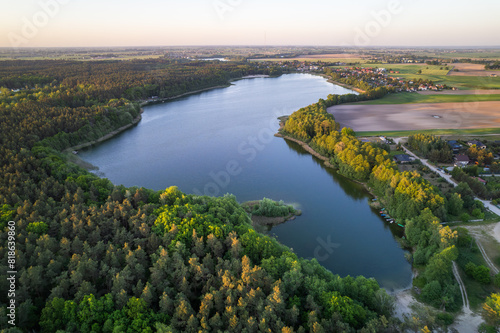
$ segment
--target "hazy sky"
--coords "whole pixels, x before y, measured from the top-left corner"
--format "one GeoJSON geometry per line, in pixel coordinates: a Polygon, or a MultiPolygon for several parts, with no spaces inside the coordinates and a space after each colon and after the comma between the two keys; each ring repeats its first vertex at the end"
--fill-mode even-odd
{"type": "Polygon", "coordinates": [[[354,0],[349,1],[329,0],[310,0],[306,1],[284,0],[146,0],[140,1],[120,0],[0,0],[0,46],[120,46],[193,45],[310,45],[360,46],[377,45],[402,46],[500,46],[500,0],[354,0]]]}

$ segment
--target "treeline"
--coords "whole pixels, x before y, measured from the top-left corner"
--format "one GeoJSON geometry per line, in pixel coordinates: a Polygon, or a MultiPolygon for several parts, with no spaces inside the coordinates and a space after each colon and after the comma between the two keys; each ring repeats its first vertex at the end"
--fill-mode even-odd
{"type": "Polygon", "coordinates": [[[500,69],[500,61],[496,61],[492,63],[490,63],[485,65],[485,69],[488,70],[495,70],[500,69]]]}
{"type": "Polygon", "coordinates": [[[190,61],[183,64],[167,60],[154,60],[87,62],[63,61],[0,61],[0,129],[4,135],[0,138],[3,148],[18,149],[22,147],[30,147],[46,138],[52,138],[50,144],[57,149],[92,140],[128,123],[138,115],[138,106],[130,106],[129,100],[145,99],[154,95],[162,97],[170,97],[195,90],[228,83],[228,80],[250,74],[257,74],[269,69],[247,64],[203,62],[190,61]],[[22,89],[19,91],[10,91],[14,88],[22,89]],[[40,76],[47,79],[41,81],[40,76]]]}
{"type": "MultiPolygon", "coordinates": [[[[0,290],[7,290],[7,223],[12,219],[16,224],[16,328],[11,331],[148,332],[206,332],[217,331],[242,332],[319,332],[326,331],[395,332],[407,327],[391,318],[392,300],[373,279],[345,277],[341,278],[327,271],[315,261],[302,260],[275,240],[252,230],[248,215],[233,197],[214,198],[185,195],[174,187],[158,192],[143,188],[116,186],[68,162],[67,157],[57,150],[85,141],[131,120],[138,112],[137,106],[129,106],[127,91],[151,76],[145,65],[151,63],[161,67],[166,63],[159,60],[116,63],[83,63],[48,61],[21,62],[0,62],[3,84],[10,88],[23,87],[18,93],[2,89],[0,109],[0,227],[3,231],[0,235],[0,290]],[[38,99],[37,94],[45,89],[51,92],[57,88],[54,95],[38,99]],[[81,88],[83,99],[73,96],[81,88]],[[47,80],[32,79],[41,76],[47,80]]],[[[185,89],[194,89],[203,84],[234,75],[225,72],[224,65],[190,62],[170,72],[169,76],[207,69],[206,81],[185,75],[178,79],[185,89]]],[[[11,328],[7,321],[7,292],[0,295],[0,329],[11,328]]]]}
{"type": "Polygon", "coordinates": [[[152,96],[157,96],[162,98],[175,96],[184,93],[214,86],[227,84],[230,79],[252,74],[267,74],[271,71],[276,75],[280,74],[280,68],[268,68],[255,63],[188,61],[181,62],[165,59],[150,59],[146,60],[85,62],[56,60],[52,61],[1,61],[0,66],[0,86],[10,89],[22,89],[6,100],[11,104],[25,100],[35,100],[56,106],[62,105],[72,107],[89,106],[98,103],[106,103],[110,100],[124,98],[131,100],[145,99],[152,96]]]}
{"type": "Polygon", "coordinates": [[[424,158],[428,159],[433,162],[448,163],[453,161],[453,153],[450,147],[446,141],[437,136],[425,134],[416,134],[408,136],[408,145],[411,150],[416,151],[421,154],[424,158]]]}

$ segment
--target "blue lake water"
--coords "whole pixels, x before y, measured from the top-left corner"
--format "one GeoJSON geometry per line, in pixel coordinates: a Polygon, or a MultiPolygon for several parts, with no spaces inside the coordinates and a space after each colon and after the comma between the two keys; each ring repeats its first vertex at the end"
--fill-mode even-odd
{"type": "Polygon", "coordinates": [[[100,175],[109,178],[115,185],[140,186],[160,190],[176,184],[183,192],[218,196],[228,193],[235,194],[240,202],[266,197],[294,204],[303,211],[303,215],[294,220],[273,228],[269,233],[276,236],[282,243],[292,248],[299,256],[316,259],[326,268],[339,275],[375,277],[383,287],[392,290],[409,287],[412,277],[411,268],[394,236],[403,231],[398,226],[387,224],[368,204],[370,196],[362,186],[339,175],[306,152],[298,145],[273,136],[279,127],[277,117],[291,113],[332,93],[343,94],[353,92],[329,83],[322,77],[304,74],[292,74],[274,78],[259,78],[240,80],[227,88],[215,89],[169,102],[145,107],[142,120],[138,125],[99,145],[80,152],[80,157],[98,167],[100,175]]]}

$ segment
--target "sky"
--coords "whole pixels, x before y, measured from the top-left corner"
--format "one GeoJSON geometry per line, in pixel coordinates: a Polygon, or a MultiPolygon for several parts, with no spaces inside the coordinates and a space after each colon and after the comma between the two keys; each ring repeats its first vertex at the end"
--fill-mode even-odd
{"type": "Polygon", "coordinates": [[[272,45],[365,46],[500,46],[500,19],[500,0],[362,0],[341,1],[337,0],[310,0],[306,1],[284,0],[139,0],[0,0],[0,47],[73,47],[138,46],[217,45],[272,45]]]}

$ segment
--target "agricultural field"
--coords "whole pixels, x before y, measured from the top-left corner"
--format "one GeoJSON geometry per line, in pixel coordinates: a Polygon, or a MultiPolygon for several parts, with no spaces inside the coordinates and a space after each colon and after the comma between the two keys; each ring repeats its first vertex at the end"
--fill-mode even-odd
{"type": "Polygon", "coordinates": [[[500,119],[497,114],[500,107],[500,101],[491,101],[487,102],[455,103],[432,103],[398,104],[368,105],[359,103],[338,105],[327,109],[343,127],[351,127],[355,132],[410,131],[445,129],[450,129],[458,131],[475,129],[489,129],[499,127],[496,133],[500,133],[500,119]]]}
{"type": "Polygon", "coordinates": [[[500,49],[493,49],[491,50],[467,52],[458,50],[451,52],[434,52],[424,51],[418,52],[420,51],[413,52],[414,55],[419,56],[424,56],[437,58],[444,59],[492,59],[490,60],[500,59],[500,49]]]}
{"type": "Polygon", "coordinates": [[[389,131],[385,130],[367,131],[360,131],[356,132],[356,136],[359,137],[385,136],[390,137],[402,137],[421,133],[424,134],[441,135],[451,139],[456,138],[460,139],[465,136],[481,136],[496,137],[496,136],[500,137],[500,128],[483,128],[479,129],[441,129],[419,130],[393,130],[389,131]]]}
{"type": "Polygon", "coordinates": [[[371,105],[394,104],[426,103],[465,103],[487,101],[500,101],[500,89],[497,94],[485,94],[471,95],[467,94],[463,95],[451,94],[442,94],[438,93],[430,94],[408,93],[404,93],[390,94],[380,99],[373,100],[355,103],[359,105],[371,105]]]}
{"type": "Polygon", "coordinates": [[[485,70],[485,66],[481,64],[461,63],[454,63],[452,72],[451,70],[448,75],[453,76],[481,76],[485,77],[494,76],[500,76],[500,70],[485,70]]]}

